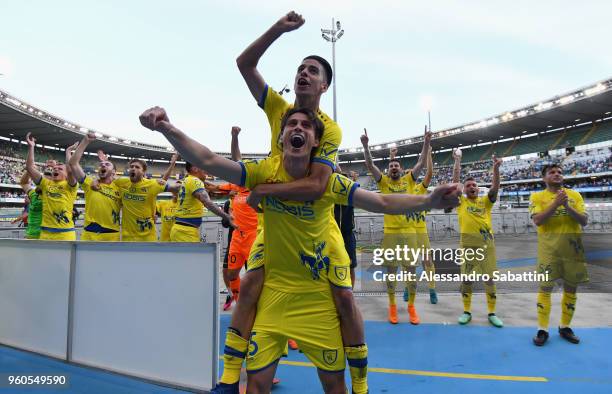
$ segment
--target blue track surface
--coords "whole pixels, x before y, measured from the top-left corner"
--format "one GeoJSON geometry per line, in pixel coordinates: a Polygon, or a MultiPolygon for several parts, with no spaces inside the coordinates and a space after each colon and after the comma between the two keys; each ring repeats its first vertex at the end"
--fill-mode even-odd
{"type": "MultiPolygon", "coordinates": [[[[367,321],[366,328],[369,351],[369,368],[383,370],[369,373],[370,393],[448,393],[463,392],[492,394],[526,392],[559,394],[612,393],[612,359],[609,352],[612,347],[612,328],[576,329],[582,340],[581,345],[572,345],[560,339],[556,333],[551,333],[551,338],[544,348],[537,348],[530,343],[536,329],[530,328],[508,328],[498,329],[490,327],[426,324],[414,327],[404,323],[393,327],[387,323],[367,321]],[[431,372],[496,375],[546,378],[547,382],[532,382],[450,377],[426,376],[419,371],[431,372]]],[[[0,372],[31,373],[70,373],[71,388],[59,390],[34,389],[26,390],[0,389],[1,393],[21,393],[25,392],[46,393],[175,393],[180,392],[109,373],[74,366],[45,357],[0,346],[0,372]]],[[[282,383],[274,388],[273,393],[321,393],[314,367],[281,365],[277,371],[282,383]]],[[[288,361],[307,362],[306,356],[291,350],[288,361]]],[[[221,328],[223,333],[229,321],[229,315],[222,315],[221,328]]]]}

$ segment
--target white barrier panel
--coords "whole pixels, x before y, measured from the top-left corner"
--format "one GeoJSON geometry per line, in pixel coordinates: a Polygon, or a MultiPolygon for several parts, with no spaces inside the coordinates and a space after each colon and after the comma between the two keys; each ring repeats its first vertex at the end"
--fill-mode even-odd
{"type": "Polygon", "coordinates": [[[218,296],[218,261],[216,244],[55,242],[0,239],[0,343],[75,362],[180,387],[207,390],[214,386],[218,371],[218,351],[219,323],[217,306],[218,296]]]}
{"type": "Polygon", "coordinates": [[[0,243],[0,343],[56,357],[65,359],[67,354],[68,312],[70,269],[72,243],[64,243],[2,239],[0,243]]]}
{"type": "Polygon", "coordinates": [[[209,244],[78,243],[76,249],[76,263],[71,361],[180,386],[208,390],[216,381],[218,361],[218,321],[217,300],[218,288],[216,246],[209,244]]]}

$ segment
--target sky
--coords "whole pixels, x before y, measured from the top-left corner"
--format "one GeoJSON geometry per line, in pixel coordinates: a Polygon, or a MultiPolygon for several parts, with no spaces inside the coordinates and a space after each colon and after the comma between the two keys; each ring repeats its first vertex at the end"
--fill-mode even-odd
{"type": "MultiPolygon", "coordinates": [[[[433,131],[475,121],[547,99],[612,76],[612,51],[607,50],[612,31],[608,16],[612,14],[612,2],[606,1],[426,1],[347,1],[311,0],[307,2],[201,1],[37,1],[3,2],[0,53],[0,88],[27,102],[79,125],[117,137],[169,146],[162,135],[141,127],[137,115],[154,104],[165,107],[174,125],[216,151],[229,151],[231,126],[240,125],[242,152],[262,153],[269,152],[270,132],[266,117],[251,96],[236,67],[235,58],[278,19],[292,9],[302,14],[307,22],[299,29],[281,36],[262,57],[258,67],[268,84],[278,91],[287,83],[291,89],[296,69],[304,56],[317,53],[331,61],[331,44],[322,39],[320,28],[330,28],[332,17],[341,21],[345,33],[336,45],[337,118],[343,132],[342,148],[360,146],[359,137],[366,126],[372,144],[421,135],[427,116],[424,102],[430,96],[433,131]]],[[[321,108],[331,116],[333,112],[332,88],[322,97],[321,108]]],[[[293,101],[292,91],[285,96],[293,101]]]]}

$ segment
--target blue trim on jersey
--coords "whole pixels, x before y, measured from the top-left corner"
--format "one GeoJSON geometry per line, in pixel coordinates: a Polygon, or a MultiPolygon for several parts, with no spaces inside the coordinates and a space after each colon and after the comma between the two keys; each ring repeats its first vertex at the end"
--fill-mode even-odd
{"type": "Polygon", "coordinates": [[[247,374],[252,374],[260,372],[279,362],[280,358],[277,359],[265,366],[261,368],[253,370],[248,370],[247,368],[247,374]]]}
{"type": "Polygon", "coordinates": [[[41,230],[44,231],[58,233],[68,232],[75,231],[75,228],[55,228],[45,227],[41,227],[41,230]]]}
{"type": "Polygon", "coordinates": [[[330,282],[330,284],[336,288],[340,289],[344,289],[349,290],[352,292],[353,289],[352,286],[340,286],[336,284],[330,282]]]}
{"type": "Polygon", "coordinates": [[[205,191],[205,188],[199,188],[195,190],[194,190],[192,194],[193,194],[197,193],[201,191],[205,191]]]}
{"type": "Polygon", "coordinates": [[[257,104],[262,109],[264,109],[266,97],[267,97],[268,90],[269,86],[266,84],[262,93],[262,95],[259,100],[257,104]]]}
{"type": "Polygon", "coordinates": [[[367,356],[366,358],[356,359],[352,359],[347,357],[347,360],[350,367],[361,368],[365,367],[368,365],[367,356]]]}
{"type": "Polygon", "coordinates": [[[244,359],[246,356],[246,352],[241,352],[237,350],[226,345],[224,348],[224,354],[244,359]]]}
{"type": "Polygon", "coordinates": [[[332,171],[335,171],[335,163],[332,162],[328,160],[316,157],[312,159],[312,162],[315,162],[325,164],[331,167],[332,171]]]}
{"type": "Polygon", "coordinates": [[[164,192],[167,192],[168,190],[168,186],[169,186],[167,182],[166,183],[164,188],[164,192]]]}
{"type": "Polygon", "coordinates": [[[80,180],[78,180],[78,183],[83,184],[85,180],[87,177],[85,174],[84,177],[80,180]]]}
{"type": "Polygon", "coordinates": [[[84,231],[86,231],[100,234],[101,233],[116,233],[119,231],[107,228],[106,228],[97,223],[93,222],[84,228],[84,231]]]}
{"type": "Polygon", "coordinates": [[[185,224],[193,226],[198,227],[202,224],[202,217],[194,218],[184,218],[176,217],[175,220],[176,223],[185,224]]]}
{"type": "Polygon", "coordinates": [[[361,185],[358,183],[354,183],[352,186],[348,196],[348,205],[351,206],[353,205],[353,195],[355,191],[361,185]]]}
{"type": "Polygon", "coordinates": [[[240,181],[239,186],[243,187],[245,186],[246,178],[246,168],[243,162],[241,161],[237,162],[240,164],[241,168],[241,177],[240,181]]]}
{"type": "Polygon", "coordinates": [[[410,174],[414,182],[418,181],[417,180],[415,176],[414,175],[413,171],[411,169],[410,174]]]}

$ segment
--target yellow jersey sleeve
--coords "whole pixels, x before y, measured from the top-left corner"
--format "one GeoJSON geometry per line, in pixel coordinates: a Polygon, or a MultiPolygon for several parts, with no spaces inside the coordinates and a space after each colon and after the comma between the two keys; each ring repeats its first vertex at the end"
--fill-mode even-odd
{"type": "Polygon", "coordinates": [[[400,179],[407,183],[410,191],[413,191],[416,185],[416,181],[413,175],[412,171],[408,171],[410,172],[405,173],[405,175],[400,179]]]}
{"type": "Polygon", "coordinates": [[[533,193],[530,195],[529,206],[529,212],[530,216],[533,216],[540,213],[544,210],[542,206],[542,200],[540,199],[541,193],[539,192],[535,192],[537,193],[533,193]]]}
{"type": "Polygon", "coordinates": [[[324,127],[324,133],[319,143],[319,147],[315,149],[314,155],[312,161],[313,162],[321,163],[330,166],[333,172],[335,169],[335,165],[337,158],[338,150],[342,140],[342,131],[338,124],[323,112],[319,110],[317,114],[323,123],[324,127]]]}
{"type": "Polygon", "coordinates": [[[353,196],[355,191],[359,186],[359,184],[340,174],[334,173],[331,177],[329,182],[327,190],[334,204],[353,206],[353,196]]]}
{"type": "Polygon", "coordinates": [[[268,177],[274,170],[274,162],[279,161],[271,157],[261,160],[248,160],[239,162],[242,168],[241,186],[251,189],[258,185],[258,184],[265,183],[268,177]]]}
{"type": "Polygon", "coordinates": [[[382,174],[380,179],[377,182],[379,189],[382,193],[384,193],[388,192],[388,184],[389,178],[387,175],[383,174],[382,174]]]}
{"type": "Polygon", "coordinates": [[[427,189],[424,185],[423,183],[418,183],[414,188],[414,193],[412,194],[421,195],[427,194],[427,189]]]}
{"type": "Polygon", "coordinates": [[[113,182],[120,188],[128,188],[131,183],[130,179],[126,177],[122,177],[115,179],[113,182]]]}
{"type": "Polygon", "coordinates": [[[271,156],[282,154],[281,135],[281,122],[284,115],[292,106],[284,98],[268,85],[266,85],[258,104],[264,111],[268,119],[271,130],[271,156]]]}
{"type": "Polygon", "coordinates": [[[575,209],[578,213],[583,214],[587,213],[586,212],[584,201],[580,193],[570,189],[565,189],[566,192],[568,196],[568,198],[570,202],[570,206],[575,209]]]}
{"type": "Polygon", "coordinates": [[[91,187],[93,180],[90,176],[86,176],[79,182],[81,185],[81,187],[85,194],[89,193],[91,191],[91,187]]]}

